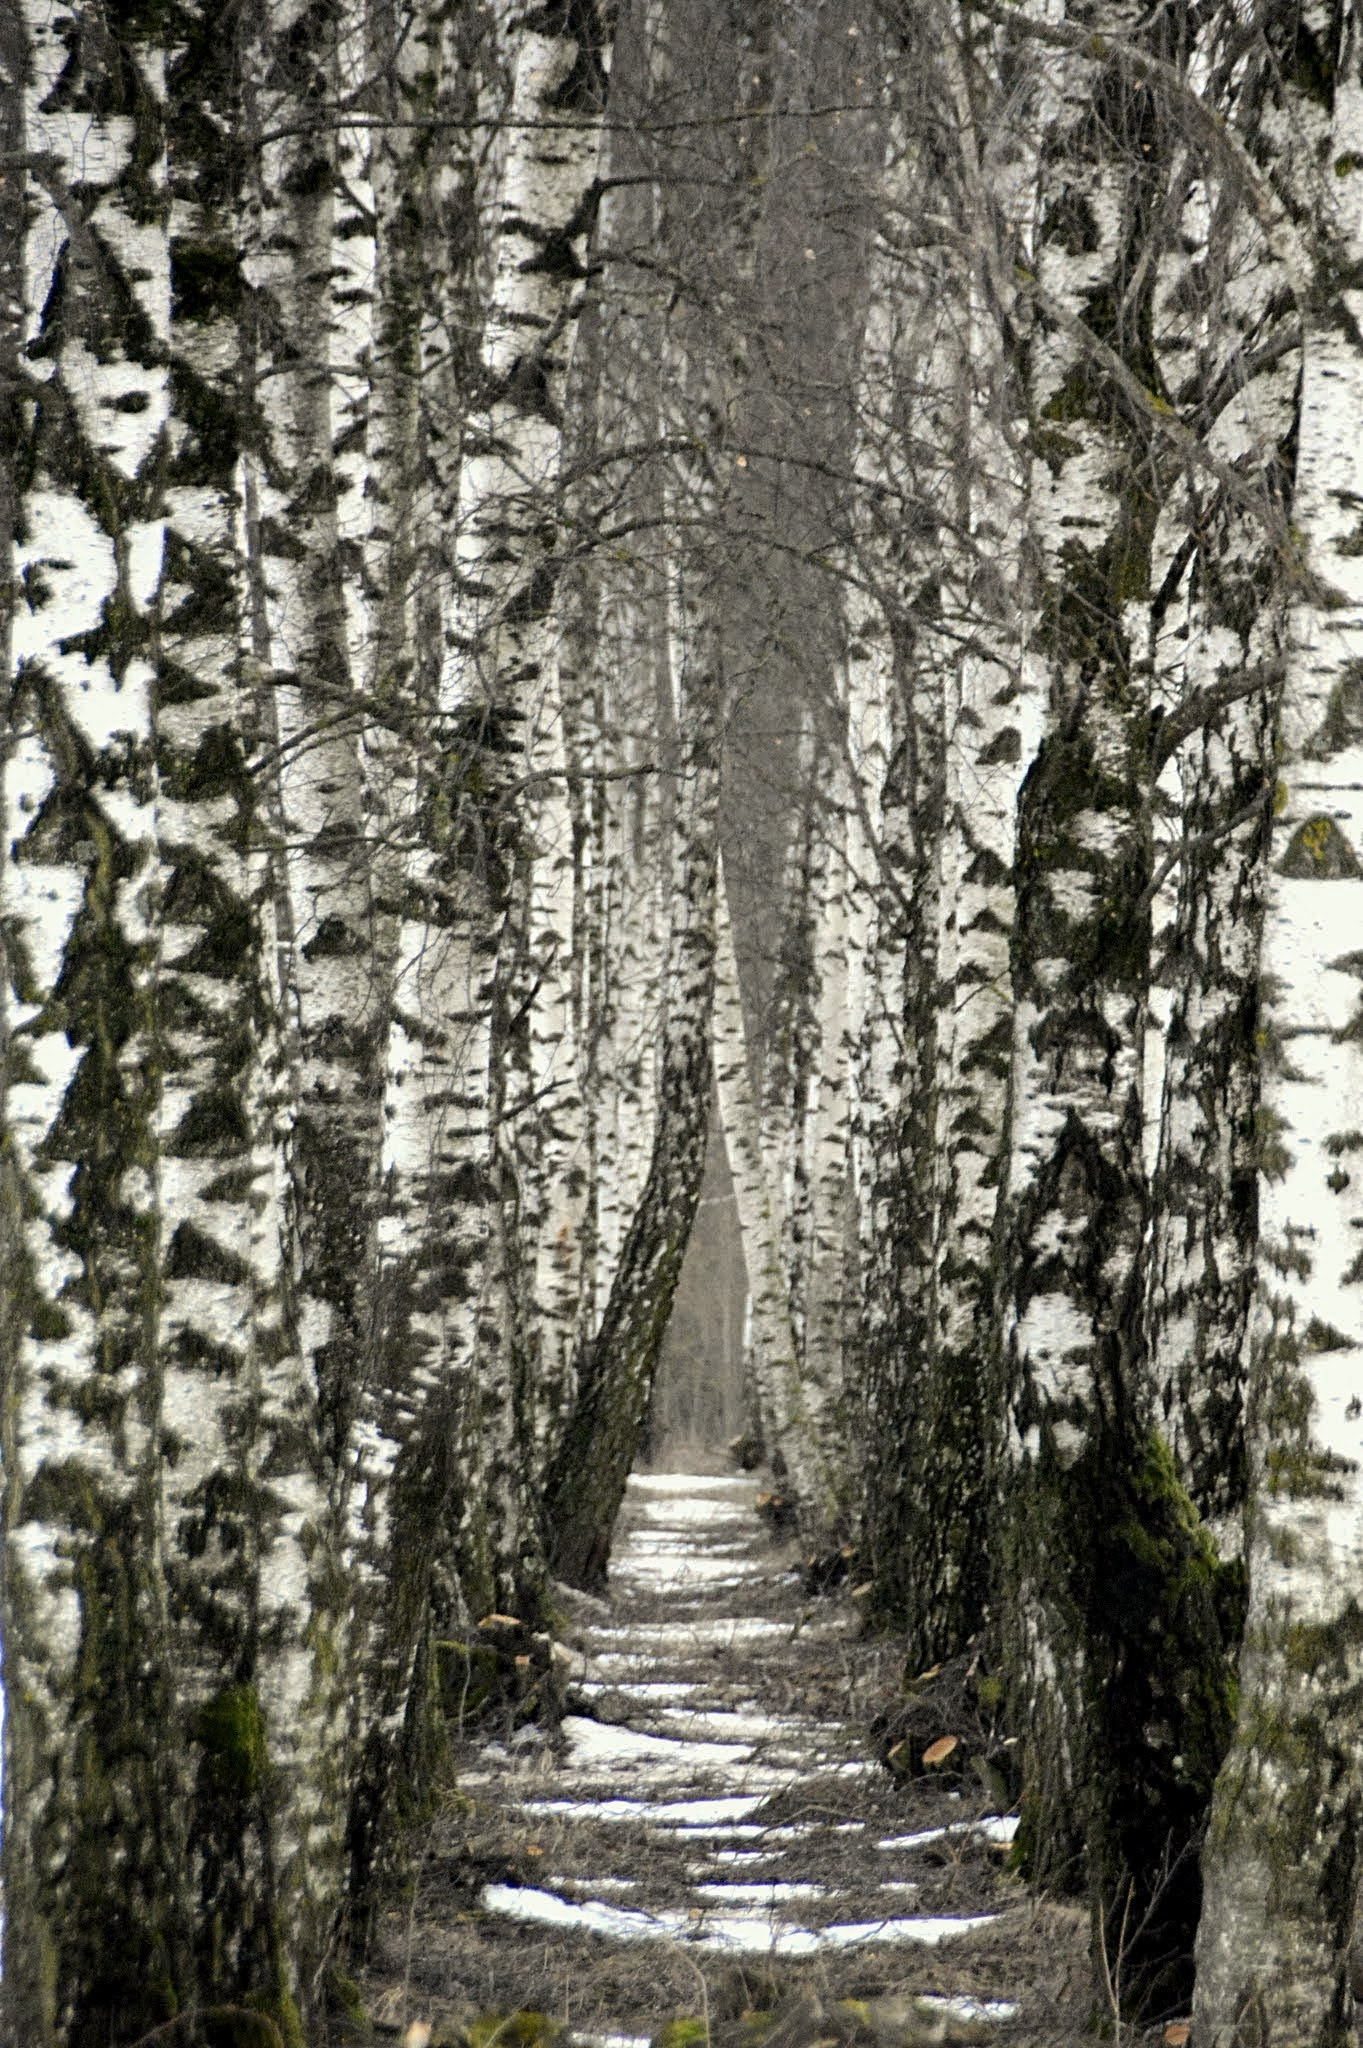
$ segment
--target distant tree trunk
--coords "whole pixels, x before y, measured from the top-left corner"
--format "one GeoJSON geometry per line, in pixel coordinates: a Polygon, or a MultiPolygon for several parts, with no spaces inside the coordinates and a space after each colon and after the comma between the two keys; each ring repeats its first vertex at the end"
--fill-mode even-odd
{"type": "Polygon", "coordinates": [[[577,1370],[604,1314],[632,1215],[648,1174],[658,1084],[676,789],[680,762],[667,639],[666,575],[656,551],[668,461],[657,369],[665,325],[654,270],[658,233],[657,154],[647,117],[660,9],[654,1],[621,10],[612,60],[610,133],[594,260],[600,271],[584,315],[566,427],[566,530],[579,556],[564,576],[560,675],[574,827],[573,1031],[583,1108],[584,1190],[581,1237],[570,1262],[577,1293],[573,1352],[559,1386],[555,1433],[570,1411],[577,1370]]]}
{"type": "MultiPolygon", "coordinates": [[[[743,342],[735,337],[732,356],[717,345],[711,289],[692,270],[693,251],[710,239],[725,286],[751,257],[753,204],[716,181],[689,125],[668,120],[663,144],[652,143],[655,234],[683,281],[658,329],[665,403],[648,402],[632,426],[652,427],[661,412],[671,429],[656,511],[668,528],[668,546],[653,589],[665,592],[667,683],[673,702],[662,707],[657,729],[679,781],[667,854],[672,876],[652,1153],[597,1332],[581,1359],[575,1400],[545,1488],[553,1568],[572,1584],[601,1585],[605,1580],[612,1530],[635,1455],[702,1183],[711,1101],[710,1011],[714,995],[720,751],[733,699],[726,668],[730,563],[724,546],[734,488],[734,381],[743,342]]],[[[703,105],[711,82],[695,76],[685,14],[674,17],[651,5],[643,9],[649,94],[665,91],[671,104],[703,105]]],[[[738,106],[753,105],[770,24],[764,8],[751,20],[724,22],[718,45],[738,106]]],[[[646,279],[657,257],[645,247],[640,268],[646,279]]]]}
{"type": "MultiPolygon", "coordinates": [[[[919,1517],[921,1426],[935,1353],[933,1238],[938,1161],[935,1124],[945,673],[952,657],[944,627],[936,548],[949,544],[950,521],[940,498],[945,433],[959,351],[939,240],[931,227],[919,231],[924,205],[920,158],[905,120],[892,118],[859,378],[856,527],[848,537],[847,713],[854,751],[866,746],[869,766],[881,782],[860,796],[877,902],[860,1096],[862,1307],[857,1380],[861,1461],[861,1562],[872,1585],[868,1609],[875,1623],[907,1632],[910,1660],[936,1657],[936,1617],[921,1560],[936,1537],[919,1517]]],[[[898,63],[920,64],[930,96],[939,85],[916,19],[883,57],[892,85],[898,63]]]]}
{"type": "Polygon", "coordinates": [[[1018,283],[1019,264],[1034,239],[1038,169],[1036,140],[1026,127],[1000,132],[1001,76],[1009,60],[1009,30],[995,28],[990,41],[945,38],[949,87],[958,118],[960,198],[967,252],[954,289],[963,329],[954,475],[953,533],[943,538],[944,608],[953,642],[944,738],[944,809],[941,863],[936,1194],[933,1357],[923,1393],[914,1460],[920,1530],[915,1569],[920,1653],[953,1653],[982,1626],[996,1571],[994,1494],[1005,1419],[999,1329],[996,1225],[1005,1160],[1012,1026],[1010,970],[1018,799],[1044,720],[1042,665],[1033,642],[1035,593],[1028,539],[1027,394],[1015,343],[1030,327],[1030,310],[1018,283]]]}
{"type": "Polygon", "coordinates": [[[813,1542],[828,1536],[837,1520],[837,1506],[820,1436],[807,1409],[791,1315],[790,1284],[782,1253],[781,1206],[765,1151],[752,1082],[727,893],[721,876],[718,894],[714,1018],[714,1065],[720,1117],[734,1188],[749,1294],[749,1341],[766,1451],[790,1485],[804,1534],[813,1542]]]}
{"type": "Polygon", "coordinates": [[[604,1585],[613,1530],[634,1458],[703,1181],[712,1089],[711,1012],[714,999],[720,686],[711,639],[702,637],[697,610],[677,681],[683,769],[673,841],[672,919],[667,954],[660,1074],[650,1170],[638,1199],[596,1338],[580,1362],[576,1398],[545,1487],[552,1569],[570,1584],[598,1590],[604,1585]]]}
{"type": "Polygon", "coordinates": [[[855,892],[861,881],[849,868],[850,821],[846,762],[818,763],[826,790],[824,802],[814,806],[815,880],[811,909],[812,945],[816,968],[813,1072],[802,1152],[807,1194],[799,1280],[802,1315],[800,1370],[804,1409],[824,1467],[838,1534],[844,1534],[855,1505],[845,1349],[848,1320],[859,1308],[850,1280],[849,1248],[855,1243],[852,1180],[852,1041],[861,1017],[854,1005],[855,892]]]}

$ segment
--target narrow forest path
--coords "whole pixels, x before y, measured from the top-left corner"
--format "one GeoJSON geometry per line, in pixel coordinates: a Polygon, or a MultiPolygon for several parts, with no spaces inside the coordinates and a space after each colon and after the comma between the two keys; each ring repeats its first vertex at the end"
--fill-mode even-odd
{"type": "Polygon", "coordinates": [[[1061,2042],[1085,1968],[1078,1915],[1032,1904],[1005,1868],[1014,1824],[960,1778],[897,1780],[872,1754],[866,1728],[898,1680],[892,1646],[862,1642],[850,1600],[808,1596],[791,1547],[776,1545],[757,1513],[757,1482],[705,1473],[635,1474],[617,1533],[609,1604],[578,1599],[564,1632],[575,1653],[564,1721],[556,1738],[527,1723],[466,1745],[449,1809],[429,1826],[412,1902],[384,1917],[367,1991],[372,2014],[399,2035],[415,2017],[432,2025],[432,2043],[466,2041],[485,2048],[493,2032],[474,2015],[521,2014],[504,2038],[523,2048],[560,2034],[617,2048],[654,2039],[672,2022],[666,2048],[713,2039],[743,2048],[968,2040],[1061,2042]]]}

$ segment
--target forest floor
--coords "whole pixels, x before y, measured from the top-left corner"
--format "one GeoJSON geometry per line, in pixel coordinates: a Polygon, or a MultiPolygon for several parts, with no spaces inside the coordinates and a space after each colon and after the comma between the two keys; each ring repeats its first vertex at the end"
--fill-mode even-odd
{"type": "Polygon", "coordinates": [[[846,2048],[904,2048],[932,2041],[990,2041],[1002,2048],[1064,2048],[1092,2039],[1097,2022],[1084,1914],[1030,1895],[1008,1868],[1009,1821],[975,1706],[949,1669],[905,1695],[894,1643],[862,1636],[849,1590],[812,1596],[798,1554],[758,1519],[758,1482],[713,1471],[634,1475],[616,1538],[609,1604],[572,1598],[565,1714],[556,1733],[507,1713],[500,1727],[480,1726],[458,1748],[456,1788],[420,1834],[412,1895],[380,1917],[362,1993],[372,2023],[411,2048],[461,2042],[468,2048],[647,2048],[846,2048]],[[937,1768],[922,1768],[922,1749],[959,1739],[937,1768]]]}

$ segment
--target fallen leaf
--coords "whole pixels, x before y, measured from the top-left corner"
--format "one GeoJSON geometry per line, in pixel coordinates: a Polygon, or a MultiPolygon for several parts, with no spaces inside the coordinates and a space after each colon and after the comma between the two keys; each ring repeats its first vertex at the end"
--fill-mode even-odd
{"type": "Polygon", "coordinates": [[[544,1853],[541,1845],[536,1842],[532,1842],[525,1845],[525,1854],[530,1857],[535,1858],[541,1857],[544,1853]]]}
{"type": "Polygon", "coordinates": [[[940,1738],[928,1746],[922,1754],[922,1763],[926,1766],[933,1766],[943,1761],[952,1754],[959,1745],[960,1738],[954,1734],[940,1738]]]}
{"type": "Polygon", "coordinates": [[[1185,2022],[1174,2022],[1166,2026],[1162,2038],[1168,2048],[1185,2048],[1191,2037],[1191,2026],[1185,2022]]]}
{"type": "Polygon", "coordinates": [[[917,1675],[913,1683],[924,1683],[936,1677],[943,1667],[938,1663],[917,1675]]]}
{"type": "Polygon", "coordinates": [[[401,2038],[400,2048],[429,2048],[433,2032],[431,2024],[421,2020],[414,2020],[408,2025],[401,2038]]]}
{"type": "Polygon", "coordinates": [[[850,1595],[850,1599],[857,1600],[866,1598],[874,1591],[874,1581],[867,1581],[852,1589],[850,1595]]]}
{"type": "Polygon", "coordinates": [[[519,1628],[521,1624],[518,1618],[509,1615],[494,1611],[481,1618],[477,1624],[478,1628],[487,1628],[497,1626],[504,1626],[519,1628]]]}

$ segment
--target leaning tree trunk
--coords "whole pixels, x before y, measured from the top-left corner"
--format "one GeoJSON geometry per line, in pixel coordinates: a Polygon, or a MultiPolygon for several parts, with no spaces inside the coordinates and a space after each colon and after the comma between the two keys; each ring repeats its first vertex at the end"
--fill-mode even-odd
{"type": "MultiPolygon", "coordinates": [[[[710,1013],[715,979],[717,824],[721,747],[732,703],[725,667],[730,590],[725,538],[734,483],[732,363],[717,348],[708,304],[694,288],[689,268],[691,252],[709,235],[726,283],[750,261],[754,215],[747,188],[736,209],[728,187],[716,187],[708,169],[697,182],[694,133],[668,121],[654,158],[656,235],[685,279],[662,324],[661,354],[671,412],[659,501],[667,542],[657,586],[666,592],[666,677],[673,701],[659,719],[658,735],[669,748],[678,780],[667,853],[672,879],[651,1157],[598,1330],[581,1358],[576,1396],[545,1490],[553,1569],[574,1584],[604,1583],[613,1526],[634,1458],[701,1188],[711,1097],[710,1013]]],[[[664,88],[684,105],[699,83],[685,71],[690,59],[665,43],[677,24],[650,5],[644,9],[649,92],[664,88]]],[[[761,9],[754,21],[725,27],[724,55],[734,67],[737,104],[752,105],[769,20],[761,9]]]]}
{"type": "Polygon", "coordinates": [[[579,556],[564,575],[560,681],[574,826],[574,925],[570,978],[576,1065],[582,1101],[585,1184],[580,1240],[563,1254],[577,1291],[573,1353],[556,1389],[561,1404],[553,1432],[567,1421],[578,1366],[604,1314],[629,1225],[647,1177],[656,1103],[677,773],[676,713],[667,644],[666,576],[654,552],[668,462],[656,368],[665,324],[652,282],[659,214],[653,141],[647,118],[659,8],[653,0],[621,15],[610,76],[612,117],[594,259],[599,272],[575,355],[565,457],[567,524],[579,556]]]}
{"type": "Polygon", "coordinates": [[[804,1413],[826,1477],[836,1534],[854,1506],[853,1455],[848,1428],[845,1343],[848,1321],[856,1311],[850,1261],[855,1229],[852,1177],[852,1044],[859,1018],[854,993],[858,879],[849,866],[851,827],[846,761],[818,762],[829,793],[813,807],[814,853],[809,923],[815,969],[809,1088],[800,1153],[805,1196],[796,1288],[801,1308],[799,1367],[804,1413]]]}
{"type": "Polygon", "coordinates": [[[613,1529],[633,1463],[703,1181],[712,1087],[711,1010],[714,1001],[720,688],[712,640],[700,632],[703,614],[691,613],[694,625],[684,650],[679,646],[678,709],[682,779],[674,824],[672,918],[667,950],[661,1060],[651,1159],[596,1337],[580,1362],[576,1398],[544,1489],[553,1571],[570,1584],[597,1590],[604,1585],[613,1529]]]}
{"type": "Polygon", "coordinates": [[[1259,1158],[1260,1278],[1250,1329],[1249,1412],[1252,1476],[1248,1553],[1250,1587],[1235,1738],[1219,1783],[1206,1859],[1206,1908],[1198,1942],[1197,2036],[1213,2048],[1254,2037],[1299,2048],[1345,2039],[1360,2007],[1360,1817],[1363,1813],[1358,1562],[1363,1549],[1363,1442],[1351,1355],[1363,1344],[1359,1240],[1360,958],[1357,947],[1363,832],[1357,760],[1363,729],[1363,580],[1358,567],[1363,470],[1355,424],[1363,390],[1363,357],[1350,293],[1334,285],[1363,259],[1363,58],[1356,21],[1342,19],[1312,96],[1279,85],[1264,118],[1295,191],[1310,199],[1319,264],[1312,303],[1300,306],[1304,332],[1291,521],[1304,557],[1295,564],[1278,748],[1278,788],[1262,970],[1266,999],[1259,1158]],[[1328,184],[1309,169],[1324,158],[1336,166],[1328,184]]]}

